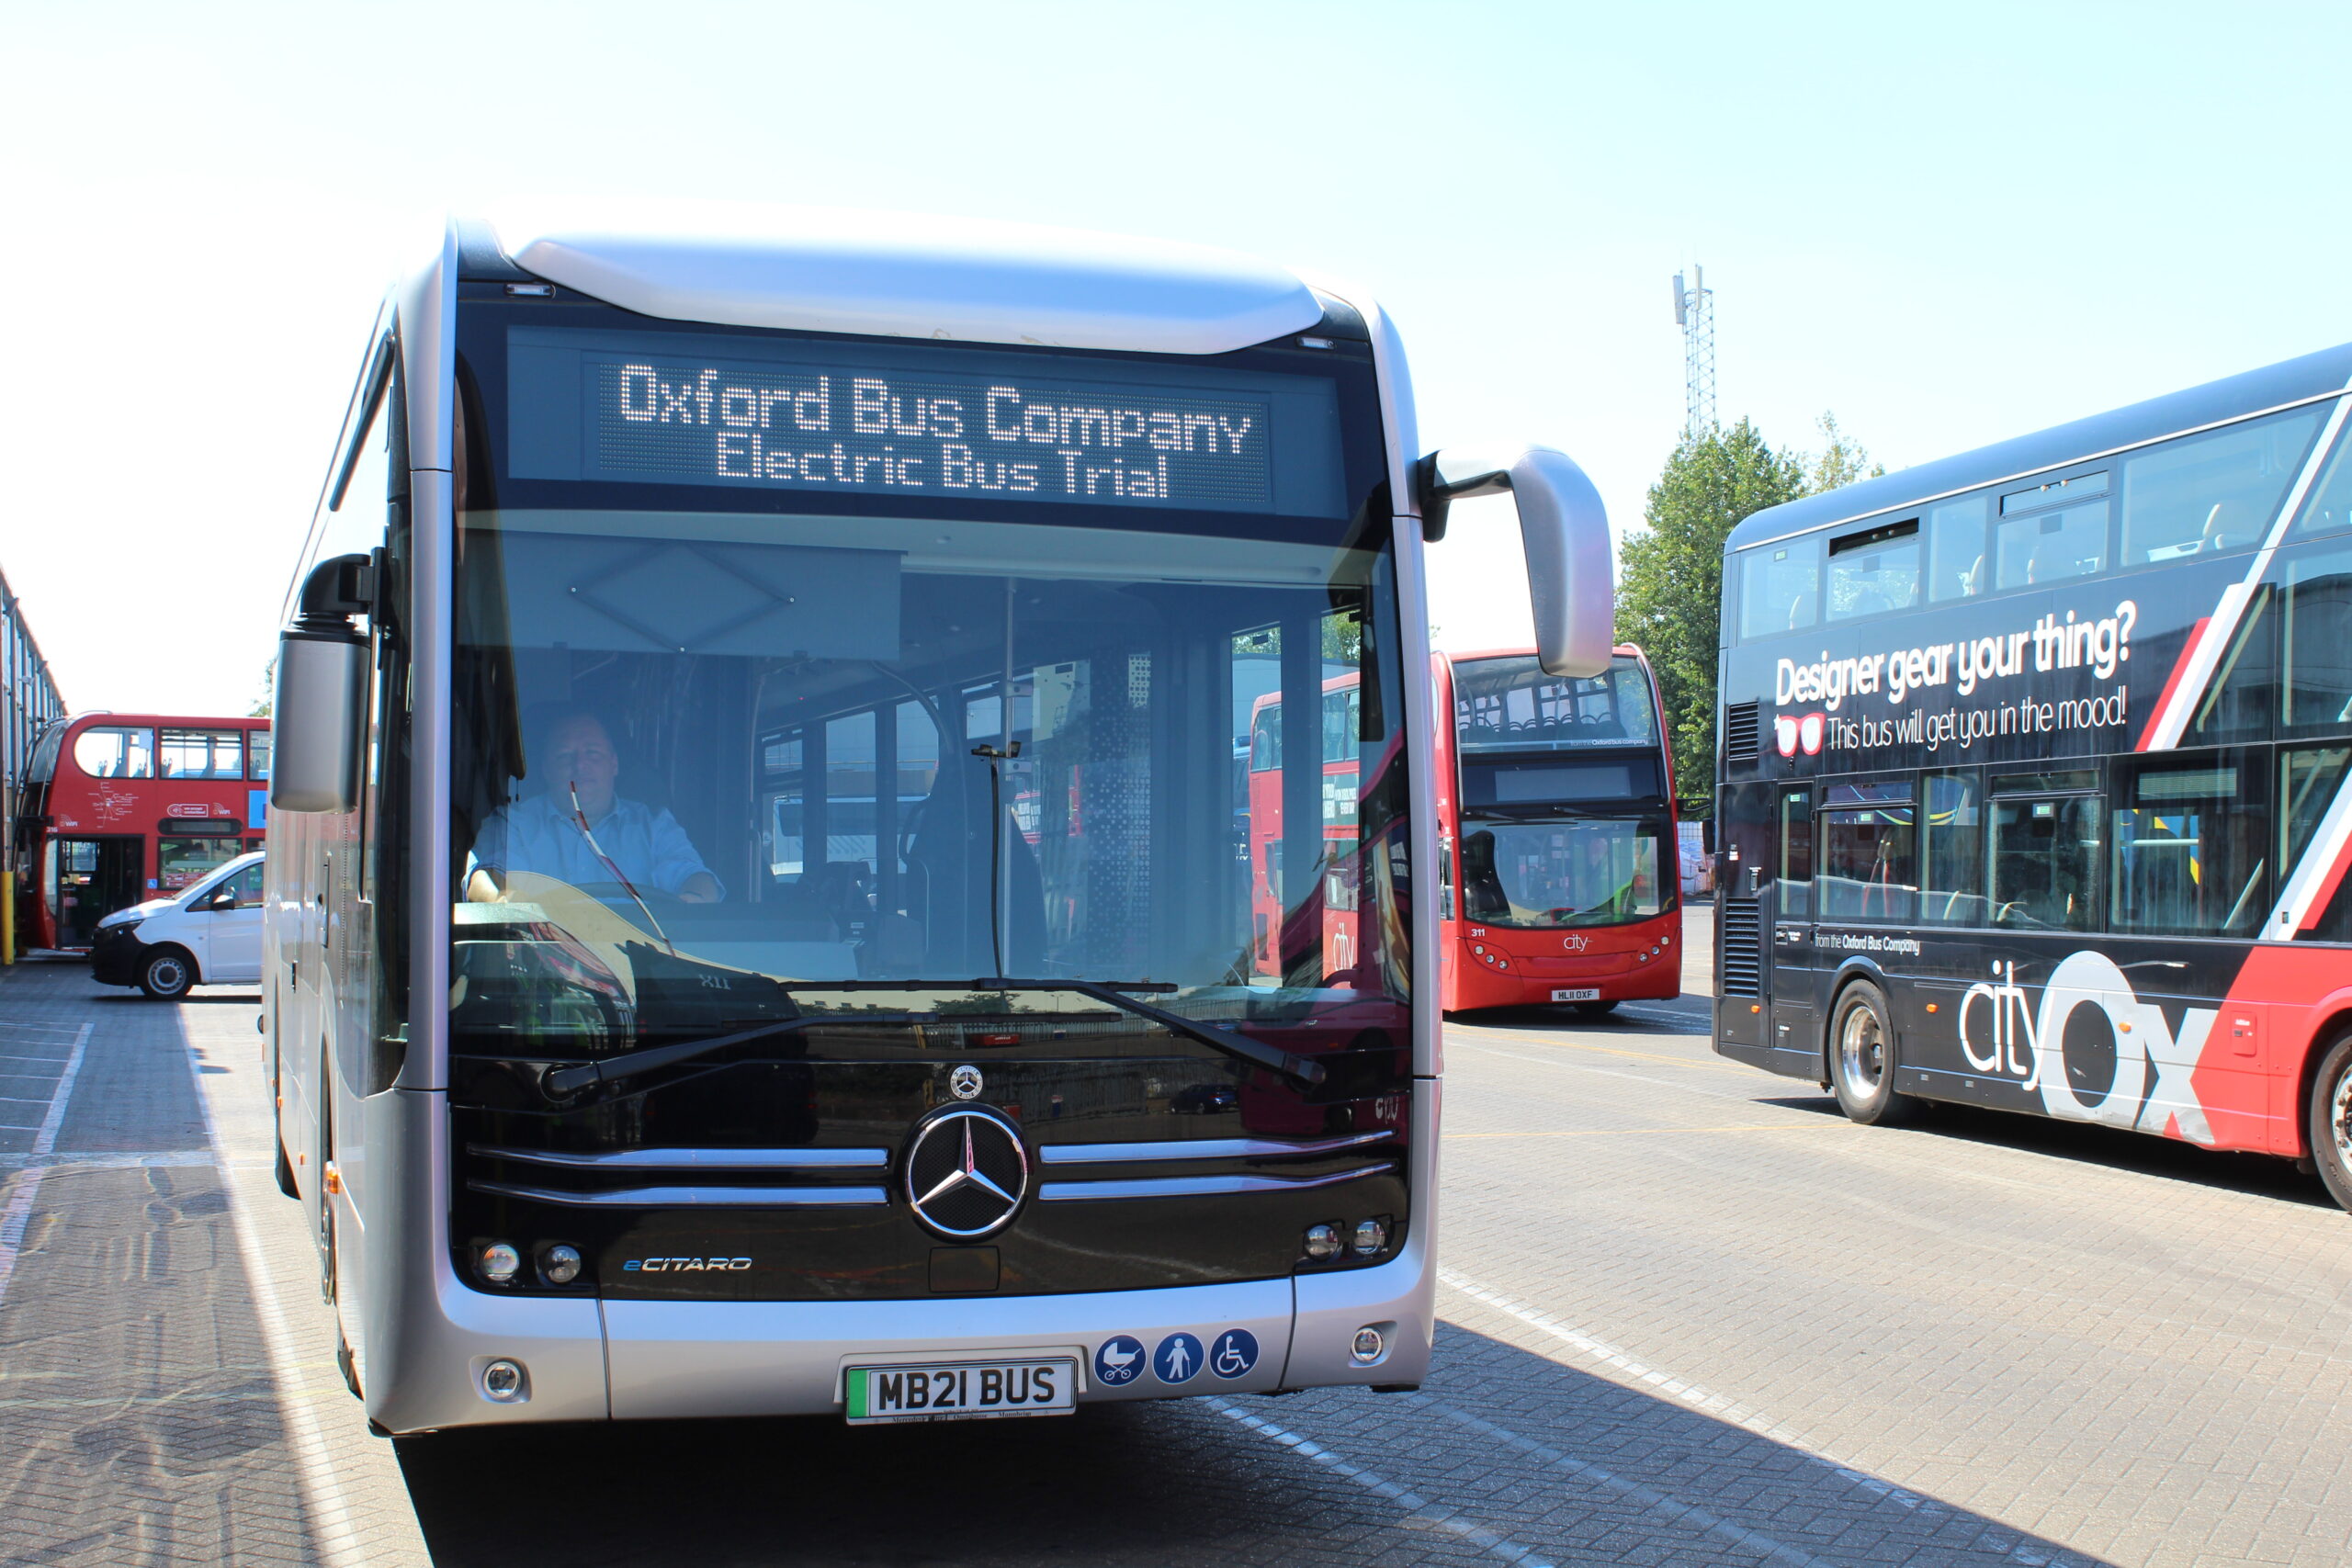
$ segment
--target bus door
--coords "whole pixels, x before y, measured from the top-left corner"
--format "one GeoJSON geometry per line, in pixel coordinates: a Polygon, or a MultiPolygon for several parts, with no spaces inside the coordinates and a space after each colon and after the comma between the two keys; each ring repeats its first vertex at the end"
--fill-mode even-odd
{"type": "Polygon", "coordinates": [[[103,916],[142,901],[144,840],[137,837],[65,838],[53,840],[49,889],[58,947],[69,950],[91,946],[96,923],[103,916]]]}
{"type": "Polygon", "coordinates": [[[1769,988],[1772,1049],[1803,1056],[1818,1051],[1819,1043],[1815,1014],[1815,939],[1813,877],[1814,840],[1813,792],[1811,785],[1783,785],[1779,792],[1775,837],[1777,854],[1769,917],[1771,931],[1769,988]]]}

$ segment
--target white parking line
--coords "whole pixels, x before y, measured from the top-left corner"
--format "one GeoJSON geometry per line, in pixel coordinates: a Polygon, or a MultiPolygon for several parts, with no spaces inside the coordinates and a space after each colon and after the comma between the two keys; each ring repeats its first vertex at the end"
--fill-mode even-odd
{"type": "Polygon", "coordinates": [[[1406,1509],[1408,1526],[1441,1530],[1457,1536],[1501,1560],[1531,1568],[1552,1568],[1552,1564],[1528,1548],[1453,1509],[1430,1502],[1416,1493],[1346,1460],[1322,1445],[1241,1408],[1220,1397],[1209,1396],[1203,1402],[1222,1415],[1406,1509]]]}
{"type": "Polygon", "coordinates": [[[38,1166],[55,1171],[91,1169],[106,1170],[138,1169],[164,1167],[215,1167],[220,1163],[209,1150],[179,1150],[159,1151],[119,1151],[0,1155],[0,1170],[23,1169],[38,1166]]]}
{"type": "MultiPolygon", "coordinates": [[[[48,1166],[37,1163],[21,1171],[11,1187],[5,1208],[0,1208],[0,1305],[5,1303],[33,1204],[48,1166]]],[[[77,1032],[28,1152],[38,1160],[51,1156],[59,1134],[92,1025],[85,1023],[77,1032]]]]}
{"type": "Polygon", "coordinates": [[[325,1435],[313,1403],[298,1395],[301,1362],[292,1350],[292,1337],[280,1307],[255,1224],[246,1207],[220,1138],[197,1050],[191,1039],[186,1044],[185,1060],[203,1118],[208,1145],[220,1157],[222,1185],[272,1374],[272,1384],[288,1447],[296,1461],[298,1480],[319,1556],[332,1568],[361,1568],[367,1559],[356,1537],[356,1521],[334,1471],[325,1435]]]}
{"type": "MultiPolygon", "coordinates": [[[[1835,1457],[1787,1425],[1706,1388],[1643,1363],[1617,1347],[1588,1334],[1553,1314],[1512,1299],[1450,1269],[1440,1267],[1437,1277],[1450,1288],[1568,1345],[1587,1357],[1705,1415],[1736,1426],[1786,1448],[1858,1488],[1928,1517],[1949,1517],[1960,1513],[1949,1506],[1882,1479],[1835,1457]]],[[[1987,1520],[1985,1528],[2014,1539],[1987,1544],[2029,1566],[2086,1562],[2062,1551],[2045,1554],[2037,1543],[1997,1523],[1987,1520]]]]}
{"type": "Polygon", "coordinates": [[[1407,1396],[1443,1419],[1501,1443],[1587,1482],[1594,1483],[1676,1523],[1792,1568],[1835,1568],[1826,1561],[1725,1519],[1698,1505],[1620,1476],[1599,1465],[1577,1458],[1422,1393],[1407,1396]]]}

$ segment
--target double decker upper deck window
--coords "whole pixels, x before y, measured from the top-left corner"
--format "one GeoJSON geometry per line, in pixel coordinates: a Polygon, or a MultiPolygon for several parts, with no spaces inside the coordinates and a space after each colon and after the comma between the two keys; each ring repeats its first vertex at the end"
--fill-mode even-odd
{"type": "Polygon", "coordinates": [[[2122,561],[2127,566],[2255,547],[2267,531],[2318,428],[2323,413],[2315,405],[2166,443],[2126,458],[2122,465],[2122,561]]]}
{"type": "Polygon", "coordinates": [[[1818,535],[1751,548],[1741,557],[1740,626],[1744,640],[1811,626],[1818,620],[1823,540],[1818,535]]]}
{"type": "Polygon", "coordinates": [[[1920,555],[1917,520],[1911,520],[1835,539],[1830,542],[1827,570],[1826,618],[1833,621],[1914,607],[1919,599],[1920,555]]]}
{"type": "Polygon", "coordinates": [[[153,731],[145,728],[101,727],[86,729],[74,739],[73,752],[76,766],[90,777],[143,779],[154,777],[153,731]]]}

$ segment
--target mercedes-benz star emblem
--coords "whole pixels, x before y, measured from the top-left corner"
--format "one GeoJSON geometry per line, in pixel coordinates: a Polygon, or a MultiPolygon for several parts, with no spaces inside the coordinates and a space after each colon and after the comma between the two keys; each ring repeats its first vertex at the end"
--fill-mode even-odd
{"type": "Polygon", "coordinates": [[[916,1126],[904,1158],[904,1189],[915,1213],[927,1226],[944,1236],[968,1240],[991,1234],[1010,1223],[1024,1197],[1029,1177],[1028,1162],[1019,1130],[998,1113],[987,1108],[965,1105],[942,1110],[916,1126]]]}
{"type": "Polygon", "coordinates": [[[983,1077],[979,1069],[970,1064],[956,1066],[949,1077],[949,1088],[958,1100],[969,1100],[977,1098],[983,1089],[983,1077]]]}

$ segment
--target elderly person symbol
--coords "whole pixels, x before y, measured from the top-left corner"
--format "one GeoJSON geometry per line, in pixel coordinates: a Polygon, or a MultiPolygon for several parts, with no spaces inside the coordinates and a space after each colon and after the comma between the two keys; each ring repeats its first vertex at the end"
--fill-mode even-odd
{"type": "Polygon", "coordinates": [[[503,807],[482,827],[474,846],[467,897],[481,903],[503,898],[508,874],[520,872],[555,878],[589,891],[610,890],[613,897],[660,892],[687,902],[717,902],[724,891],[671,813],[617,795],[620,759],[605,726],[592,713],[574,711],[559,716],[548,728],[530,769],[539,780],[540,793],[503,807]]]}

